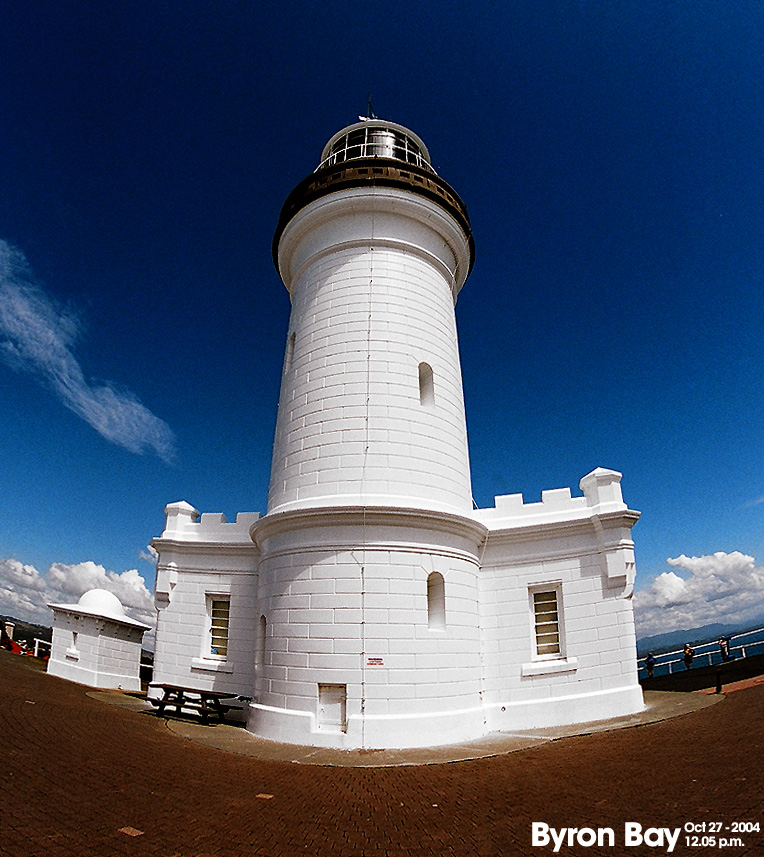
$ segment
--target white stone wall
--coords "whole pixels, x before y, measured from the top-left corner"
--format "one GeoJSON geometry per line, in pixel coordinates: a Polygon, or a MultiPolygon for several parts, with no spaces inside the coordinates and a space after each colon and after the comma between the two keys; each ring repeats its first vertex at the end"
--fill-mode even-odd
{"type": "Polygon", "coordinates": [[[253,687],[255,632],[253,615],[256,611],[256,581],[249,576],[226,573],[202,573],[179,569],[178,583],[174,588],[168,604],[158,612],[161,631],[157,633],[153,679],[153,683],[167,683],[202,689],[229,691],[238,695],[250,695],[253,687]],[[210,656],[206,646],[208,623],[207,596],[230,596],[230,619],[228,652],[224,659],[210,656]]]}
{"type": "Polygon", "coordinates": [[[613,717],[641,709],[642,701],[636,674],[636,651],[631,599],[635,565],[630,530],[639,515],[627,509],[620,495],[619,474],[599,469],[583,479],[584,497],[572,498],[569,488],[543,492],[541,503],[523,503],[520,494],[497,498],[495,507],[461,517],[431,510],[341,507],[291,510],[265,516],[245,515],[228,525],[220,515],[201,515],[185,504],[171,504],[165,533],[154,543],[160,553],[157,582],[159,616],[154,680],[251,696],[246,728],[269,739],[336,747],[407,747],[467,740],[493,730],[527,729],[613,717]],[[558,590],[563,649],[558,658],[537,657],[531,591],[541,588],[558,590]],[[223,661],[203,657],[207,594],[231,595],[229,656],[223,661]],[[445,630],[433,630],[428,624],[427,578],[435,571],[445,578],[445,630]],[[344,727],[321,722],[321,685],[346,689],[344,727]],[[261,616],[265,619],[265,639],[258,641],[261,616]]]}
{"type": "Polygon", "coordinates": [[[481,583],[482,622],[484,641],[485,686],[484,701],[489,729],[530,728],[599,719],[630,713],[641,708],[641,693],[637,680],[636,646],[631,598],[634,576],[634,560],[630,529],[638,517],[620,500],[620,475],[610,471],[595,471],[600,483],[588,492],[589,496],[572,499],[568,488],[543,493],[542,503],[523,504],[521,495],[497,499],[496,509],[482,510],[478,515],[491,528],[482,562],[481,583]],[[558,590],[562,645],[560,657],[541,658],[536,655],[534,619],[530,593],[534,590],[558,590]]]}
{"type": "Polygon", "coordinates": [[[455,222],[437,206],[409,192],[361,188],[336,193],[310,204],[291,220],[282,237],[279,255],[281,271],[291,295],[292,307],[274,447],[268,513],[290,508],[350,503],[457,509],[465,513],[472,507],[461,376],[453,303],[468,263],[467,240],[455,222]],[[420,402],[419,364],[433,368],[433,403],[420,402]]]}
{"type": "Polygon", "coordinates": [[[483,729],[480,702],[480,648],[478,613],[477,545],[484,529],[465,519],[439,520],[425,513],[336,511],[303,515],[289,521],[263,519],[254,531],[263,551],[260,572],[260,605],[267,622],[264,662],[248,724],[250,731],[276,740],[349,747],[376,746],[418,746],[425,739],[433,744],[461,740],[483,729]],[[347,722],[345,732],[323,732],[319,715],[319,683],[347,686],[347,722]],[[428,625],[427,578],[435,570],[444,576],[446,617],[445,630],[431,630],[428,625]]]}
{"type": "MultiPolygon", "coordinates": [[[[159,553],[155,594],[158,617],[154,663],[153,683],[166,683],[208,690],[217,690],[248,697],[252,695],[254,684],[257,607],[257,574],[258,552],[249,535],[250,526],[260,517],[255,513],[239,513],[236,522],[228,523],[222,514],[201,514],[186,503],[177,503],[166,507],[167,523],[163,535],[152,543],[159,553]],[[207,598],[213,595],[230,597],[229,642],[226,658],[211,657],[205,645],[209,626],[207,598]]],[[[152,690],[151,695],[156,697],[160,692],[152,690]]]]}
{"type": "Polygon", "coordinates": [[[140,660],[143,629],[107,619],[55,608],[51,654],[47,669],[50,674],[93,687],[132,690],[140,690],[140,660]],[[73,633],[77,635],[74,644],[73,633]]]}
{"type": "Polygon", "coordinates": [[[103,624],[99,642],[98,662],[99,672],[116,676],[129,676],[133,681],[138,678],[137,690],[140,686],[139,676],[141,647],[143,630],[105,620],[103,624]]]}

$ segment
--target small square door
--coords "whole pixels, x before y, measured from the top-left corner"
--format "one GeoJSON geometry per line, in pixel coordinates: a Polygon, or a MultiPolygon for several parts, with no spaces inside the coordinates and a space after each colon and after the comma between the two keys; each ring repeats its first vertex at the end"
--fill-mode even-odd
{"type": "Polygon", "coordinates": [[[346,700],[347,692],[346,685],[324,684],[318,684],[318,728],[325,731],[344,732],[346,728],[346,700]]]}

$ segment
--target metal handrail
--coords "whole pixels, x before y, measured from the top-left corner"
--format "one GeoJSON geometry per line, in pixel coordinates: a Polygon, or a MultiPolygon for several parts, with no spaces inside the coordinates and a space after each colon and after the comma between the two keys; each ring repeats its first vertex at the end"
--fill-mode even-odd
{"type": "MultiPolygon", "coordinates": [[[[315,172],[325,167],[362,158],[383,157],[391,158],[391,156],[378,155],[379,144],[371,142],[366,142],[355,144],[333,152],[322,161],[314,171],[315,172]],[[352,151],[352,154],[347,154],[352,151]]],[[[408,149],[401,150],[399,146],[394,148],[402,152],[406,157],[395,155],[391,159],[404,163],[413,164],[429,172],[434,172],[433,168],[421,153],[408,149]]]]}
{"type": "MultiPolygon", "coordinates": [[[[758,628],[730,636],[730,660],[740,657],[744,658],[753,654],[759,654],[764,652],[764,628],[758,628]],[[732,640],[739,640],[757,634],[762,635],[762,638],[749,643],[734,645],[732,640]],[[760,652],[751,652],[755,648],[761,648],[760,652]]],[[[694,648],[693,666],[711,666],[723,663],[719,649],[717,640],[700,644],[694,648]]],[[[660,670],[668,667],[668,674],[673,674],[675,666],[679,665],[682,670],[686,669],[683,657],[683,648],[674,651],[662,653],[656,656],[656,663],[653,671],[654,675],[660,670]],[[673,656],[679,656],[672,659],[664,660],[673,656]]],[[[647,670],[641,658],[638,664],[638,674],[640,678],[647,676],[647,670]]]]}

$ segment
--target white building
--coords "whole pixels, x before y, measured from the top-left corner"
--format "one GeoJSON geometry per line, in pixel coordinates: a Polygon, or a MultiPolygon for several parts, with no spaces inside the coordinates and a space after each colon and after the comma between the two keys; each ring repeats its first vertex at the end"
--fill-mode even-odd
{"type": "Polygon", "coordinates": [[[181,503],[168,505],[166,531],[153,543],[159,554],[156,589],[158,620],[154,680],[252,697],[246,716],[249,731],[273,740],[332,747],[411,747],[467,740],[491,731],[522,729],[611,717],[641,710],[631,598],[635,569],[630,529],[639,517],[622,502],[619,473],[598,468],[580,480],[583,496],[573,498],[568,488],[542,492],[542,503],[524,504],[521,494],[497,497],[494,509],[473,510],[454,304],[472,266],[473,242],[465,206],[450,186],[434,173],[426,146],[415,134],[397,124],[371,119],[344,128],[327,143],[317,170],[297,186],[284,205],[274,241],[274,260],[292,300],[266,515],[240,514],[234,524],[181,503]]]}
{"type": "Polygon", "coordinates": [[[127,616],[119,599],[112,593],[102,589],[92,589],[82,595],[77,604],[48,604],[53,612],[53,628],[50,659],[47,668],[48,673],[82,684],[105,689],[140,690],[140,660],[143,635],[150,627],[127,616]]]}

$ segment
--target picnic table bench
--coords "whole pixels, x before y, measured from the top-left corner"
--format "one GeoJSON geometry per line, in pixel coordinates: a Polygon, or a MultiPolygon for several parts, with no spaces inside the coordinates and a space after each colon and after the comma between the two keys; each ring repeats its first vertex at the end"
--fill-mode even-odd
{"type": "Polygon", "coordinates": [[[232,706],[222,704],[222,700],[236,697],[234,693],[205,690],[163,683],[150,684],[150,688],[160,688],[163,692],[162,698],[149,700],[158,710],[158,714],[163,714],[166,707],[175,707],[176,714],[180,714],[183,708],[200,712],[202,723],[207,724],[209,713],[216,714],[221,722],[225,722],[225,714],[232,706]]]}

